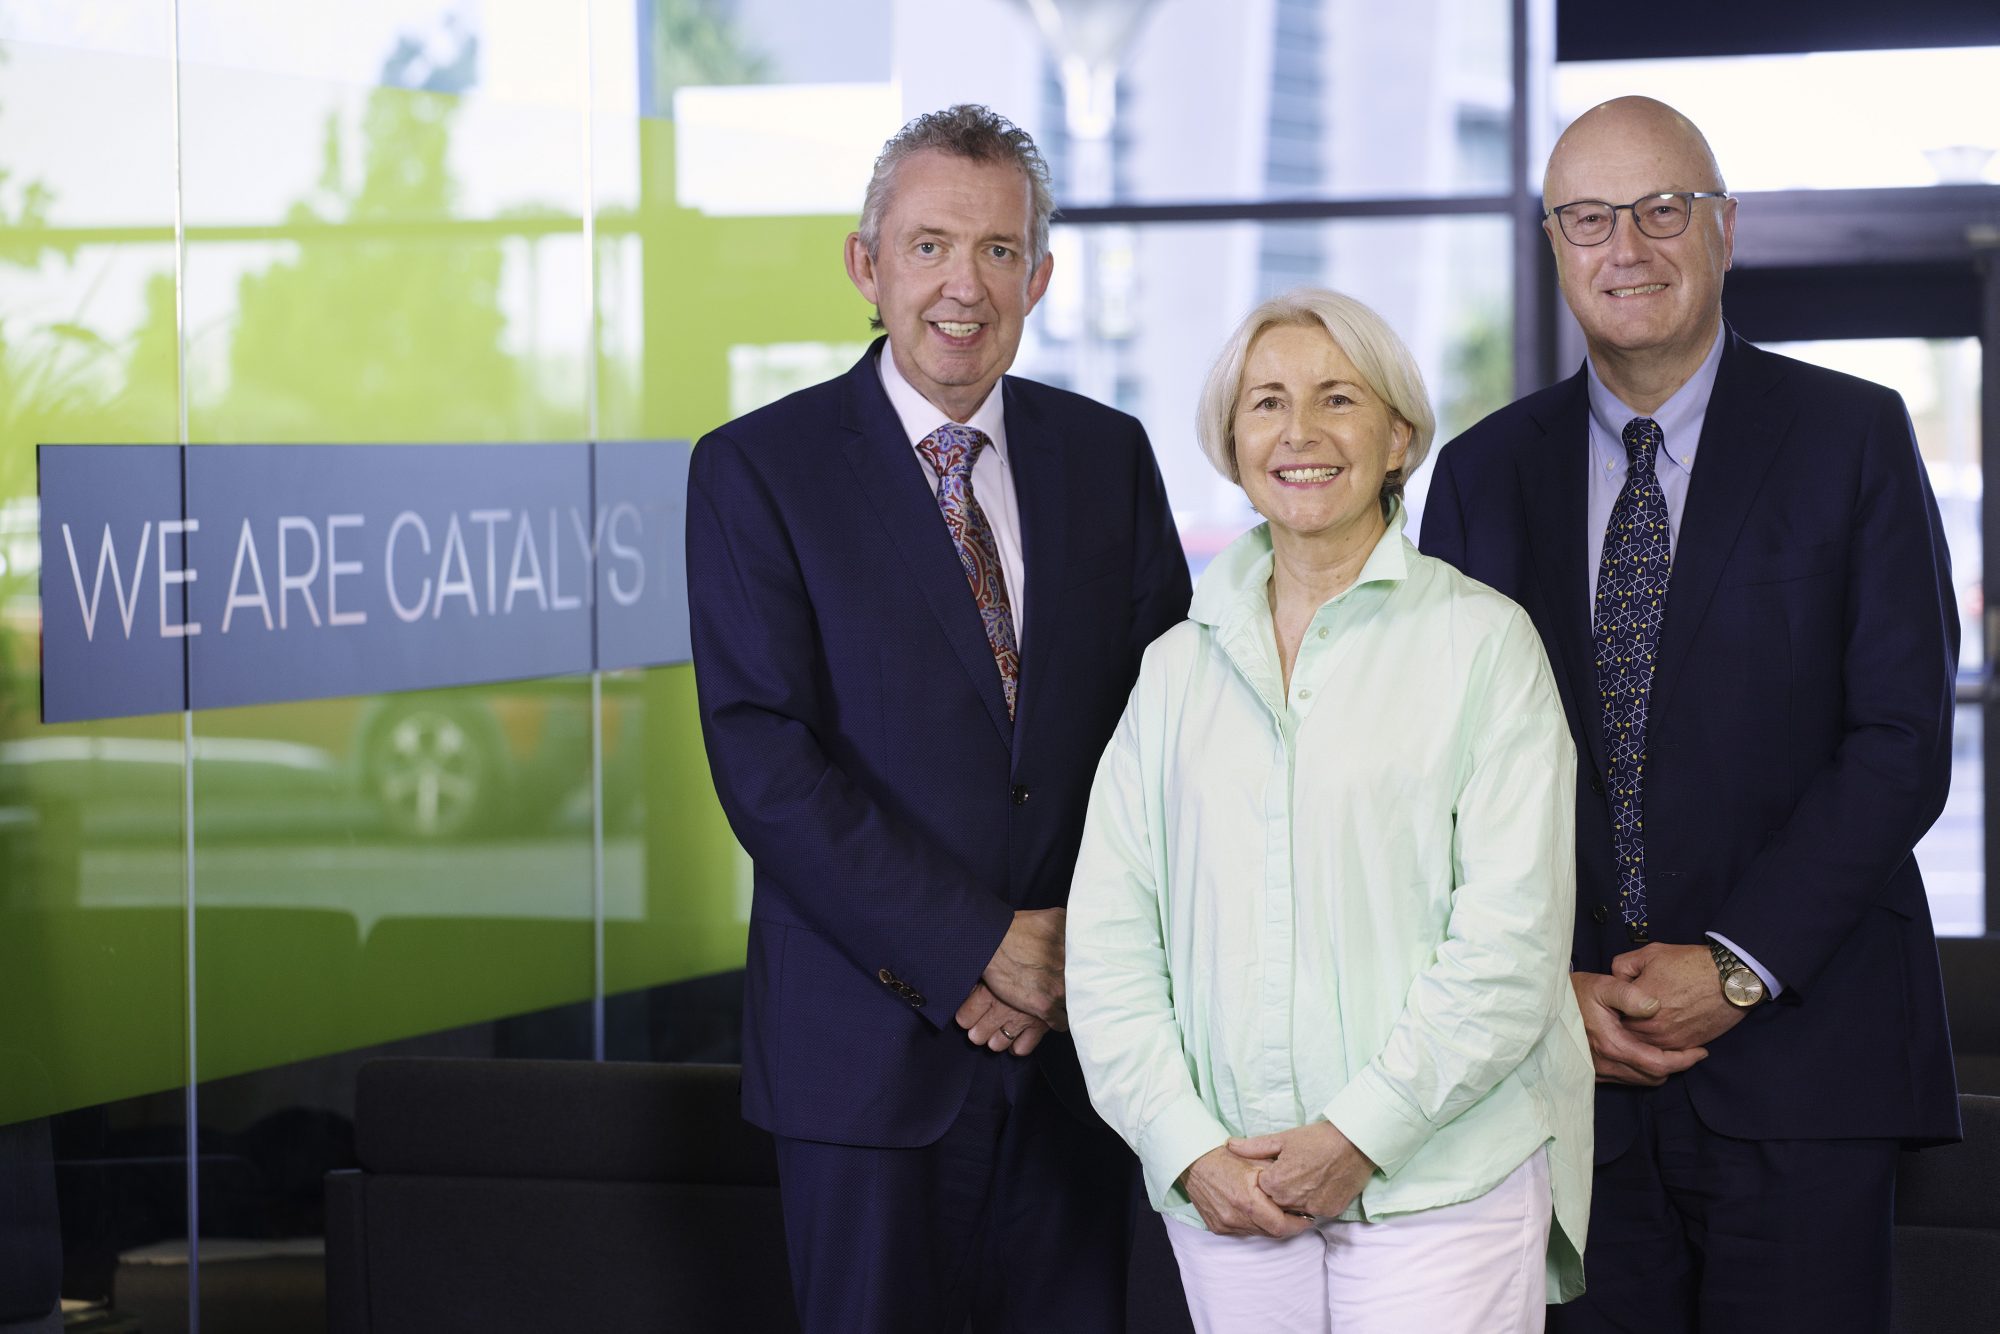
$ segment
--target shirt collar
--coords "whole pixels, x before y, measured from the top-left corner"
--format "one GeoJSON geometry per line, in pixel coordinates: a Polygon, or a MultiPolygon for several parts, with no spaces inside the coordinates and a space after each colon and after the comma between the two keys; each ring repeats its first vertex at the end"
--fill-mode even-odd
{"type": "MultiPolygon", "coordinates": [[[[1248,614],[1269,616],[1268,588],[1274,561],[1268,521],[1241,535],[1213,559],[1195,586],[1189,617],[1196,622],[1220,628],[1248,614]]],[[[1407,516],[1400,499],[1394,503],[1385,529],[1348,591],[1373,583],[1403,580],[1407,575],[1406,542],[1402,535],[1407,516]]]]}
{"type": "MultiPolygon", "coordinates": [[[[1685,383],[1650,416],[1663,433],[1662,451],[1684,471],[1691,471],[1706,410],[1714,388],[1727,331],[1719,325],[1716,338],[1705,359],[1685,383]]],[[[1622,432],[1629,421],[1642,415],[1623,403],[1601,380],[1594,362],[1589,360],[1587,381],[1591,416],[1604,447],[1616,451],[1623,459],[1622,432]]]]}
{"type": "MultiPolygon", "coordinates": [[[[883,386],[913,448],[940,426],[951,420],[945,412],[927,399],[907,380],[895,363],[890,344],[885,339],[877,364],[883,386]]],[[[1007,458],[1003,403],[1004,396],[997,381],[995,387],[964,425],[983,431],[989,439],[992,451],[1004,463],[1007,458]]]]}

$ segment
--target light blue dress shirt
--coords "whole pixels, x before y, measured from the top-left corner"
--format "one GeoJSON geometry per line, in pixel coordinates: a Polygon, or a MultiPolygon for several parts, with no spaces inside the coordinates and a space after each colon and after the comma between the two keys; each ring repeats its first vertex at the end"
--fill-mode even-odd
{"type": "Polygon", "coordinates": [[[1662,431],[1663,441],[1655,469],[1669,512],[1670,545],[1676,547],[1697,450],[1722,351],[1723,335],[1720,331],[1706,358],[1686,383],[1652,414],[1642,414],[1624,404],[1601,380],[1594,362],[1588,365],[1589,427],[1588,549],[1587,586],[1581,593],[1592,607],[1605,534],[1615,502],[1628,474],[1627,454],[1622,439],[1625,425],[1637,417],[1650,416],[1662,431]]]}
{"type": "MultiPolygon", "coordinates": [[[[1587,381],[1589,402],[1588,585],[1583,591],[1587,606],[1594,609],[1596,584],[1605,534],[1617,497],[1625,483],[1629,466],[1622,433],[1628,421],[1647,415],[1659,426],[1664,439],[1654,467],[1669,513],[1670,548],[1676,549],[1696,455],[1727,332],[1721,328],[1704,361],[1683,385],[1652,414],[1642,414],[1626,405],[1602,382],[1594,362],[1589,363],[1587,381]]],[[[1710,931],[1709,936],[1732,951],[1760,977],[1772,997],[1784,990],[1781,983],[1752,956],[1727,938],[1710,931]]]]}

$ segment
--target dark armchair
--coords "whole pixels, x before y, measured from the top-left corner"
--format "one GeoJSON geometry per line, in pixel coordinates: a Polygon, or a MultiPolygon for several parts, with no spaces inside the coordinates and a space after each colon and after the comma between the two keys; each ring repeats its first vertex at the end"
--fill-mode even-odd
{"type": "Polygon", "coordinates": [[[329,1175],[327,1230],[329,1325],[334,1334],[400,1334],[464,1328],[491,1334],[545,1334],[549,1330],[784,1331],[795,1329],[772,1149],[767,1137],[739,1119],[737,1067],[507,1060],[384,1060],[362,1067],[354,1122],[360,1170],[329,1175]]]}
{"type": "Polygon", "coordinates": [[[2000,1209],[2000,1096],[1961,1095],[1964,1143],[1903,1155],[1897,1182],[1894,1334],[1988,1334],[2000,1327],[2000,1209]]]}

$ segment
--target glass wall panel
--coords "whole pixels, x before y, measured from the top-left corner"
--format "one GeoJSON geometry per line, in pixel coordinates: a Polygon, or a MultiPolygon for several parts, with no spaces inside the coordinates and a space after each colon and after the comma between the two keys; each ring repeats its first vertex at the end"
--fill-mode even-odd
{"type": "Polygon", "coordinates": [[[663,18],[662,54],[647,85],[650,104],[675,118],[684,136],[685,201],[712,213],[831,213],[858,202],[869,162],[887,135],[910,116],[965,100],[990,105],[1032,132],[1052,167],[1059,201],[1078,204],[1497,194],[1507,190],[1511,30],[1508,0],[1422,0],[1390,8],[1363,0],[1255,0],[1221,10],[1204,0],[1137,0],[1126,4],[1032,6],[1004,0],[963,0],[948,7],[901,0],[807,8],[785,0],[743,0],[727,6],[681,2],[653,6],[663,18]]]}
{"type": "MultiPolygon", "coordinates": [[[[1931,340],[1890,338],[1772,344],[1774,350],[1896,388],[1909,410],[1939,506],[1950,554],[1961,629],[1959,681],[1966,686],[1991,679],[1983,633],[1983,581],[1981,395],[1981,348],[1978,338],[1931,340]]],[[[1952,782],[1945,809],[1916,849],[1937,931],[1945,935],[1979,935],[1985,930],[1983,718],[1981,705],[1969,702],[1958,706],[1954,728],[1952,782]]]]}
{"type": "MultiPolygon", "coordinates": [[[[1511,115],[1510,6],[1505,0],[1427,0],[1389,7],[1362,0],[1263,0],[1221,11],[1198,0],[1161,0],[1144,14],[1124,58],[1116,94],[1093,96],[1073,63],[1060,63],[1051,81],[1060,89],[1061,122],[1048,122],[1065,184],[1058,197],[1080,203],[1103,197],[1133,201],[1496,194],[1506,191],[1508,130],[1511,115]],[[1092,129],[1106,130],[1108,155],[1093,144],[1092,129]]],[[[1080,22],[1051,47],[1062,58],[1090,48],[1080,22]]]]}
{"type": "MultiPolygon", "coordinates": [[[[182,2],[189,434],[196,443],[583,441],[588,417],[590,255],[586,246],[586,28],[581,11],[560,5],[182,2]]],[[[201,712],[195,715],[193,844],[203,1234],[237,1261],[203,1268],[204,1319],[234,1319],[247,1263],[290,1267],[288,1329],[324,1305],[310,1272],[322,1227],[318,1178],[351,1162],[351,1077],[360,1058],[392,1042],[400,1053],[589,1057],[593,983],[592,690],[588,676],[201,712]]]]}
{"type": "Polygon", "coordinates": [[[69,571],[40,569],[35,446],[63,442],[169,443],[178,438],[174,309],[171,38],[160,5],[104,1],[55,6],[0,5],[0,1200],[7,1201],[8,1263],[0,1268],[0,1323],[45,1315],[55,1298],[185,1318],[186,1264],[147,1264],[149,1254],[185,1250],[187,1227],[184,1090],[187,1069],[181,718],[174,716],[60,726],[40,724],[40,579],[69,580],[69,571]]]}
{"type": "MultiPolygon", "coordinates": [[[[837,202],[785,204],[772,215],[750,215],[712,189],[744,176],[758,149],[744,149],[717,175],[680,173],[684,125],[673,113],[692,104],[676,92],[732,84],[774,68],[757,43],[767,35],[790,51],[791,73],[820,77],[804,34],[828,29],[830,20],[784,5],[785,23],[755,21],[770,5],[743,4],[733,24],[701,6],[657,4],[637,7],[644,23],[639,82],[628,90],[619,71],[594,79],[600,437],[610,439],[694,439],[740,413],[846,369],[867,345],[869,309],[846,279],[841,256],[875,149],[897,124],[868,126],[874,144],[839,182],[837,202]]],[[[607,1048],[612,1057],[734,1059],[748,901],[748,869],[727,829],[709,781],[696,710],[691,667],[605,674],[602,712],[607,1048]]],[[[882,32],[862,17],[839,27],[839,41],[869,49],[852,74],[887,73],[882,32]]],[[[633,6],[626,0],[597,0],[592,12],[598,32],[610,31],[633,6]]],[[[721,114],[695,98],[691,115],[721,114]]],[[[697,140],[715,127],[700,119],[697,140]]]]}

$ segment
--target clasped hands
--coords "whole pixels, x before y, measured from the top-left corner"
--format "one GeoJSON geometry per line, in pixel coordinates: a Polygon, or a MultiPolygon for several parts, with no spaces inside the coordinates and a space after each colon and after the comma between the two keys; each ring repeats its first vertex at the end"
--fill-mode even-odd
{"type": "Polygon", "coordinates": [[[1615,957],[1610,974],[1572,972],[1571,981],[1582,1014],[1598,1081],[1649,1087],[1659,1086],[1669,1075],[1687,1070],[1707,1056],[1707,1045],[1740,1023],[1745,1013],[1723,999],[1713,959],[1707,946],[1653,943],[1615,957]]]}
{"type": "Polygon", "coordinates": [[[1212,1234],[1290,1238],[1346,1210],[1375,1171],[1375,1164],[1330,1122],[1316,1122],[1275,1134],[1231,1139],[1197,1159],[1181,1177],[1181,1183],[1212,1234]]]}
{"type": "Polygon", "coordinates": [[[1067,1031],[1063,984],[1065,909],[1018,910],[1000,946],[954,1018],[973,1043],[1020,1056],[1029,1056],[1049,1030],[1067,1031]]]}

